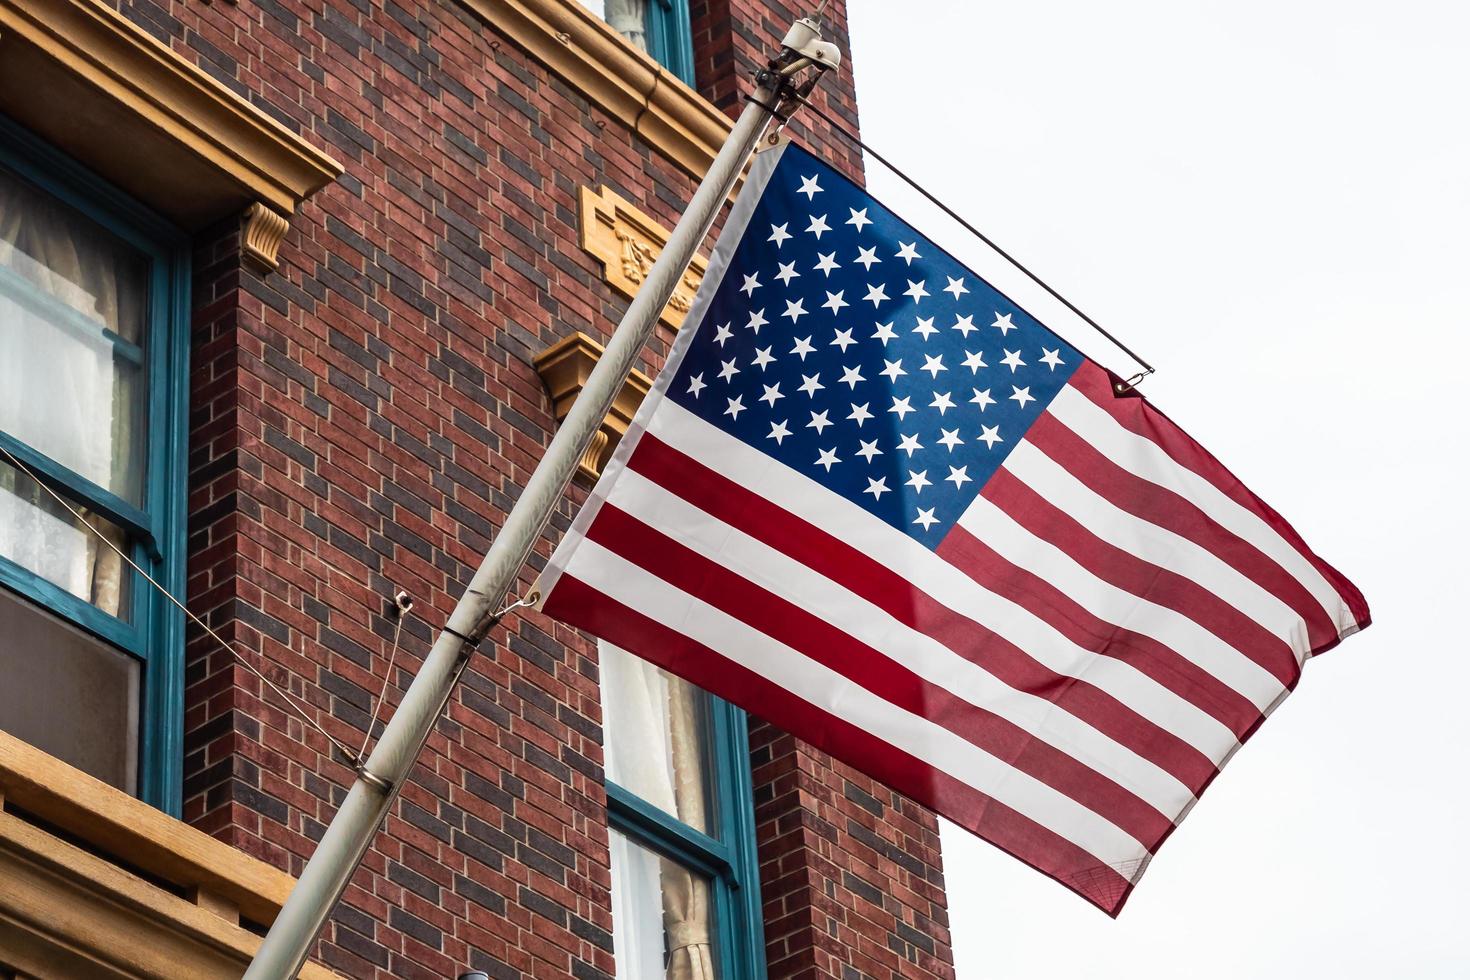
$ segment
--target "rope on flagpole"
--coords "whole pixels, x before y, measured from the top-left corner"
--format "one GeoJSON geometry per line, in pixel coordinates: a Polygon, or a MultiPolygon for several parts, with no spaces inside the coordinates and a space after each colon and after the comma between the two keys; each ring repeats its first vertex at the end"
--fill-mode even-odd
{"type": "Polygon", "coordinates": [[[1156,372],[1154,367],[998,244],[880,153],[844,124],[806,98],[801,98],[802,104],[825,122],[838,134],[875,159],[887,169],[977,238],[1130,357],[1144,369],[1127,380],[1118,382],[1115,387],[1120,394],[1130,391],[1145,378],[1156,372]]]}

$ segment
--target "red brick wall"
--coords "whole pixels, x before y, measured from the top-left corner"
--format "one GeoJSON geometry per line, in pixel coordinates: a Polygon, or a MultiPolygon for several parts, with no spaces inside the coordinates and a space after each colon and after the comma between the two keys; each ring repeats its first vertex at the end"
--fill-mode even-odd
{"type": "MultiPolygon", "coordinates": [[[[589,101],[452,0],[241,0],[240,4],[131,0],[124,12],[253,103],[345,163],[347,175],[309,200],[292,222],[277,271],[263,276],[240,266],[237,229],[227,224],[198,236],[195,254],[189,596],[192,607],[307,704],[332,735],[356,747],[387,667],[394,629],[385,598],[401,587],[416,599],[387,690],[390,711],[551,435],[552,411],[529,358],[577,329],[604,338],[626,304],[602,283],[599,264],[577,246],[577,188],[605,184],[671,226],[693,182],[589,101]]],[[[612,972],[607,829],[595,647],[579,634],[535,615],[510,618],[472,666],[317,950],[320,959],[352,977],[440,978],[473,966],[497,977],[600,977],[612,972]]],[[[753,737],[772,976],[949,976],[935,819],[776,730],[760,726],[753,737]]],[[[350,770],[230,656],[194,636],[187,673],[185,818],[215,836],[297,873],[351,781],[350,770]]],[[[755,1],[696,3],[701,87],[728,109],[739,108],[726,59],[743,71],[789,16],[755,1]]],[[[856,122],[850,67],[823,98],[856,122]]],[[[859,176],[860,158],[818,132],[812,143],[859,176]]],[[[551,528],[555,539],[586,490],[576,489],[551,528]]],[[[646,357],[655,372],[671,337],[662,333],[646,357]]],[[[842,3],[828,9],[841,35],[842,3]]]]}

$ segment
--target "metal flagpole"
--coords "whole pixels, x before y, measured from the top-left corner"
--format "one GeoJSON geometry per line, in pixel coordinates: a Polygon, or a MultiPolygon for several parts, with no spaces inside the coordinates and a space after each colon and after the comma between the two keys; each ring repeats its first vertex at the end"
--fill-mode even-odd
{"type": "Polygon", "coordinates": [[[816,21],[799,19],[783,39],[781,53],[756,75],[757,86],[588,379],[445,626],[368,758],[357,765],[357,778],[244,975],[245,980],[286,980],[297,975],[320,931],[372,841],[476,647],[507,610],[499,608],[555,508],[586,449],[646,343],[662,311],[773,117],[784,121],[827,69],[836,67],[841,58],[834,44],[822,40],[816,21]],[[811,69],[798,85],[797,75],[811,69]]]}

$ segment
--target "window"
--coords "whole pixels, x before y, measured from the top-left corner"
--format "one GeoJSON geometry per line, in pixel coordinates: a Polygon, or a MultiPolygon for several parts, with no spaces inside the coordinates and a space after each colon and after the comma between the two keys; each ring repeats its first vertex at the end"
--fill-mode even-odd
{"type": "Polygon", "coordinates": [[[611,27],[639,49],[645,51],[688,85],[694,86],[693,53],[688,0],[583,0],[584,4],[606,20],[611,27]]]}
{"type": "Polygon", "coordinates": [[[187,390],[186,251],[178,232],[0,118],[0,445],[24,467],[0,453],[0,713],[0,728],[114,785],[176,814],[180,802],[182,617],[53,496],[56,491],[106,538],[177,595],[183,586],[183,415],[187,390]]]}
{"type": "Polygon", "coordinates": [[[623,980],[746,980],[764,975],[764,953],[745,714],[738,709],[608,643],[600,646],[609,806],[616,975],[623,980]]]}

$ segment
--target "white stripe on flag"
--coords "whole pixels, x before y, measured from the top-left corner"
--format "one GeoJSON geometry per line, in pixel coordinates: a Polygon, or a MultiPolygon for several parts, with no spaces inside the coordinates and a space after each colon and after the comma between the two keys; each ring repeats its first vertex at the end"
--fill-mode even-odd
{"type": "Polygon", "coordinates": [[[1001,466],[1043,498],[1102,540],[1145,561],[1188,578],[1288,643],[1301,663],[1312,648],[1304,621],[1286,604],[1207,549],[1174,532],[1124,511],[1023,438],[1001,466]]]}
{"type": "Polygon", "coordinates": [[[885,611],[800,562],[708,514],[630,469],[624,473],[608,497],[608,502],[683,545],[819,617],[923,679],[1005,719],[1108,778],[1171,819],[1194,800],[1189,788],[1163,769],[1045,699],[1016,690],[936,640],[901,623],[885,611]]]}
{"type": "Polygon", "coordinates": [[[1341,630],[1357,625],[1345,601],[1315,566],[1256,513],[1240,505],[1205,478],[1176,462],[1154,442],[1127,429],[1088,397],[1070,386],[1064,386],[1050,405],[1047,412],[1106,457],[1138,477],[1180,494],[1222,527],[1254,546],[1299,582],[1323,608],[1331,622],[1341,630]]]}
{"type": "Polygon", "coordinates": [[[920,543],[806,477],[700,419],[676,403],[666,400],[650,421],[649,432],[700,463],[884,564],[940,604],[980,623],[1055,673],[1084,681],[1112,696],[1132,711],[1189,744],[1217,766],[1239,745],[1230,729],[1204,711],[1125,662],[1098,655],[1078,645],[1026,609],[985,589],[920,543]]]}
{"type": "Polygon", "coordinates": [[[808,657],[641,569],[591,540],[583,540],[565,571],[613,600],[688,637],[761,676],[778,680],[780,686],[816,707],[882,739],[917,760],[972,787],[1055,832],[1108,865],[1121,868],[1148,855],[1143,845],[1113,823],[1035,778],[1012,767],[941,726],[899,708],[808,657]]]}
{"type": "Polygon", "coordinates": [[[1007,561],[1039,577],[1103,621],[1152,638],[1209,673],[1263,711],[1275,702],[1285,689],[1277,678],[1243,653],[1180,612],[1139,597],[1097,577],[1052,543],[1038,538],[990,500],[977,496],[958,522],[1007,561]]]}

